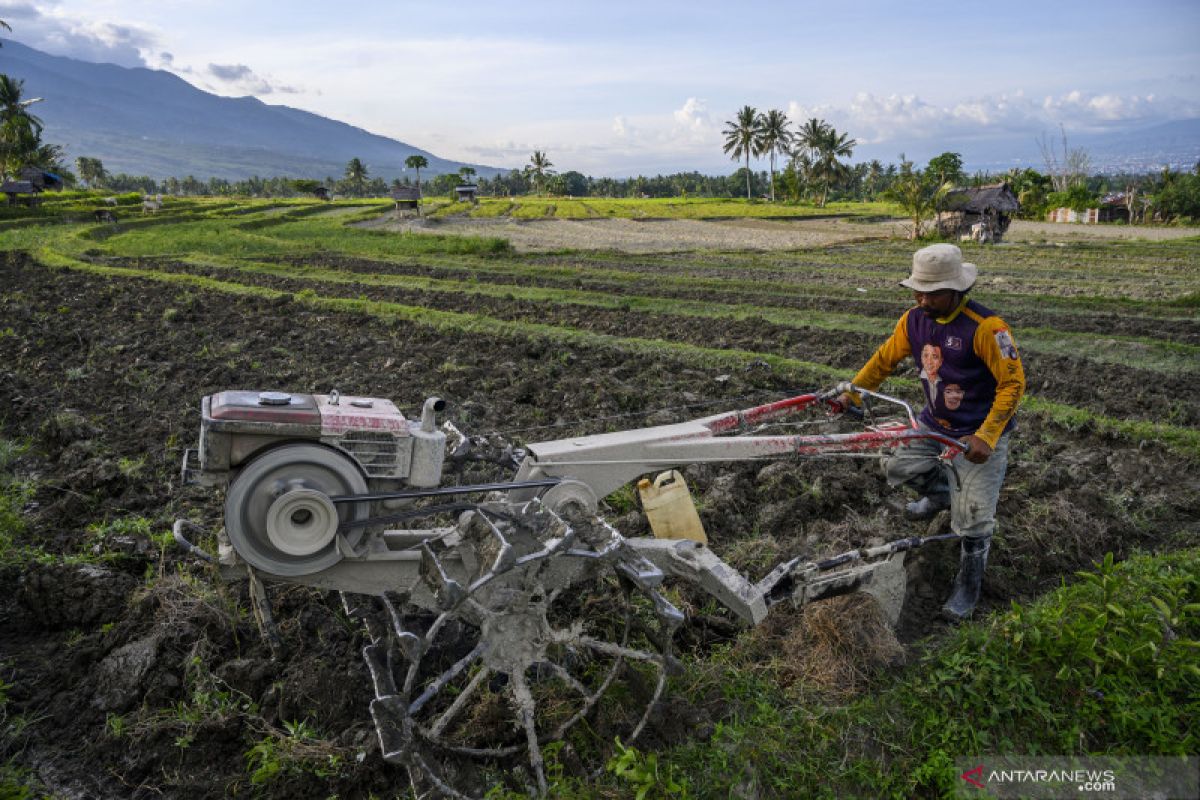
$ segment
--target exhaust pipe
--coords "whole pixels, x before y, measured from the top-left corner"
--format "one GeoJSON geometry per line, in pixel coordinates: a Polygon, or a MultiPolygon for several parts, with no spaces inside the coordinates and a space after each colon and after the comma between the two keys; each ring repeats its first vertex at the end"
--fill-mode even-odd
{"type": "Polygon", "coordinates": [[[436,421],[435,414],[443,410],[446,406],[446,402],[442,399],[438,397],[429,397],[424,404],[421,419],[420,430],[424,432],[433,432],[436,428],[436,421]]]}

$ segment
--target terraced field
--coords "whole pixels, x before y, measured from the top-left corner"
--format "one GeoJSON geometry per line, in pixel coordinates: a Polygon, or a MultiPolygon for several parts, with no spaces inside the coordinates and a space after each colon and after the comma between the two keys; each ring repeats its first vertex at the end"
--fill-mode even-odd
{"type": "MultiPolygon", "coordinates": [[[[387,205],[174,201],[156,216],[92,225],[80,204],[0,221],[0,342],[4,576],[20,588],[5,599],[2,640],[8,716],[26,719],[3,755],[53,790],[105,796],[252,794],[275,797],[402,796],[400,774],[380,761],[366,709],[370,684],[359,656],[361,638],[329,596],[292,588],[272,595],[287,653],[274,661],[248,615],[244,586],[225,586],[170,545],[168,528],[179,515],[219,528],[221,507],[206,491],[177,486],[178,459],[195,438],[199,397],[228,387],[348,392],[389,397],[414,414],[426,396],[440,395],[459,428],[516,444],[674,421],[817,389],[850,377],[889,332],[908,299],[895,283],[907,273],[911,244],[872,236],[797,250],[625,254],[602,250],[521,254],[501,239],[393,231],[379,224],[387,205]]],[[[688,666],[631,759],[656,751],[663,767],[655,790],[670,797],[669,773],[694,797],[936,795],[953,774],[944,754],[981,752],[990,745],[1195,752],[1200,680],[1185,668],[1167,689],[1177,716],[1152,720],[1172,746],[1115,717],[1111,702],[1090,694],[1100,678],[1010,691],[1045,692],[999,721],[970,723],[923,720],[918,710],[983,702],[999,685],[968,697],[919,686],[932,669],[952,684],[979,670],[956,656],[1012,622],[1010,603],[1052,603],[1055,589],[1105,557],[1176,553],[1185,576],[1178,639],[1197,635],[1195,550],[1200,524],[1200,239],[1164,241],[1040,241],[966,250],[981,269],[976,296],[1011,323],[1030,378],[984,593],[987,620],[952,633],[934,619],[956,565],[952,550],[930,546],[909,563],[910,593],[897,635],[880,625],[868,601],[853,598],[775,615],[767,626],[741,633],[722,612],[683,592],[676,598],[693,616],[678,638],[688,666]],[[1069,741],[1062,720],[1080,719],[1069,741]]],[[[827,556],[853,546],[927,532],[895,512],[905,498],[887,489],[873,461],[786,461],[687,470],[715,551],[755,578],[784,556],[827,556]]],[[[631,797],[638,787],[612,769],[588,785],[570,754],[560,754],[559,795],[631,797]]],[[[574,744],[602,760],[624,713],[619,700],[596,720],[593,740],[574,744]]],[[[608,497],[609,517],[628,535],[646,531],[630,492],[608,497]]],[[[1195,650],[1166,643],[1144,669],[1196,664],[1195,650]]],[[[727,203],[726,216],[771,216],[778,207],[727,203]]],[[[670,212],[685,219],[713,216],[712,205],[684,203],[670,212]]],[[[911,367],[888,384],[898,394],[916,397],[911,367]]],[[[581,219],[610,211],[585,201],[567,201],[581,219]]],[[[1131,666],[1117,658],[1103,668],[1124,676],[1131,666]]],[[[537,216],[533,202],[502,213],[537,216]]]]}

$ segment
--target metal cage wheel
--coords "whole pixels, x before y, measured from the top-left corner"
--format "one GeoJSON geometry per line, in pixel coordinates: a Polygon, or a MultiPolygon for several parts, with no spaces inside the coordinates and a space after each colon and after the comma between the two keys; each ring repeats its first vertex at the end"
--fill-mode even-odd
{"type": "Polygon", "coordinates": [[[390,619],[387,646],[367,656],[376,677],[378,703],[394,696],[392,718],[372,707],[382,741],[398,742],[396,759],[416,768],[444,791],[450,785],[424,755],[473,757],[510,767],[522,754],[535,791],[547,793],[542,747],[565,736],[635,664],[645,665],[646,707],[629,715],[631,729],[622,738],[630,742],[640,734],[663,692],[671,657],[671,638],[682,617],[655,589],[627,576],[620,559],[629,557],[619,533],[594,517],[608,541],[590,541],[590,547],[555,550],[545,544],[546,532],[531,530],[523,520],[512,526],[498,526],[499,551],[463,543],[483,565],[457,602],[439,613],[404,615],[384,597],[381,602],[390,619]],[[440,633],[457,627],[455,642],[440,633]],[[521,556],[501,555],[507,544],[521,556]]]}

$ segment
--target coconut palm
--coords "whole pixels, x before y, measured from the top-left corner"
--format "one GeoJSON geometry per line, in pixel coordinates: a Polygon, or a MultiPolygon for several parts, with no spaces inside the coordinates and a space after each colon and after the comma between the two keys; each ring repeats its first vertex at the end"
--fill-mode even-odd
{"type": "Polygon", "coordinates": [[[866,189],[866,199],[874,200],[878,186],[884,175],[884,168],[882,164],[879,160],[875,159],[869,162],[865,177],[866,189]]]}
{"type": "Polygon", "coordinates": [[[365,187],[368,176],[368,171],[367,167],[359,158],[355,157],[348,162],[345,172],[345,179],[351,190],[356,195],[361,195],[365,192],[365,187]]]}
{"type": "Polygon", "coordinates": [[[24,82],[0,73],[0,170],[4,177],[19,170],[39,147],[43,122],[27,110],[30,105],[40,102],[41,98],[24,99],[24,82]]]}
{"type": "Polygon", "coordinates": [[[530,164],[526,166],[525,170],[527,175],[532,178],[535,188],[535,192],[542,193],[545,180],[547,176],[553,174],[551,168],[553,165],[544,151],[535,150],[530,160],[530,164]]]}
{"type": "Polygon", "coordinates": [[[822,141],[829,127],[825,121],[815,118],[811,118],[800,126],[794,138],[798,150],[808,155],[810,160],[815,162],[822,141]]]}
{"type": "Polygon", "coordinates": [[[846,167],[838,159],[851,156],[857,141],[850,138],[847,134],[838,132],[825,121],[811,118],[800,128],[796,138],[812,165],[812,177],[822,185],[822,193],[819,205],[824,208],[830,184],[845,173],[846,167]]]}
{"type": "Polygon", "coordinates": [[[421,193],[420,168],[428,168],[428,160],[422,155],[415,154],[407,157],[404,162],[406,167],[416,170],[416,176],[418,193],[419,197],[421,193]]]}
{"type": "Polygon", "coordinates": [[[794,135],[789,127],[788,119],[785,113],[776,109],[772,109],[760,117],[759,152],[769,155],[770,182],[771,186],[770,193],[771,201],[775,202],[775,159],[777,154],[787,154],[794,135]]]}
{"type": "Polygon", "coordinates": [[[725,137],[724,152],[736,161],[745,158],[747,200],[751,198],[751,190],[749,160],[751,155],[758,155],[762,152],[760,148],[762,125],[762,117],[753,107],[746,105],[736,115],[734,120],[726,121],[726,127],[723,133],[725,137]]]}

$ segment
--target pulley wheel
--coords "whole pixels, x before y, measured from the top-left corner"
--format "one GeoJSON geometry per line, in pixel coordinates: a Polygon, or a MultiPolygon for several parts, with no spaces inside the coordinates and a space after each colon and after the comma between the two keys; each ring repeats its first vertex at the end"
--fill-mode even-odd
{"type": "MultiPolygon", "coordinates": [[[[334,505],[329,497],[366,493],[366,481],[358,467],[350,458],[331,448],[309,443],[296,443],[268,450],[243,467],[231,485],[226,498],[226,531],[238,555],[254,567],[275,575],[292,576],[315,573],[334,565],[342,558],[333,538],[341,522],[367,518],[370,504],[364,503],[334,505]]],[[[352,547],[361,539],[363,529],[352,529],[344,535],[352,547]]]]}

